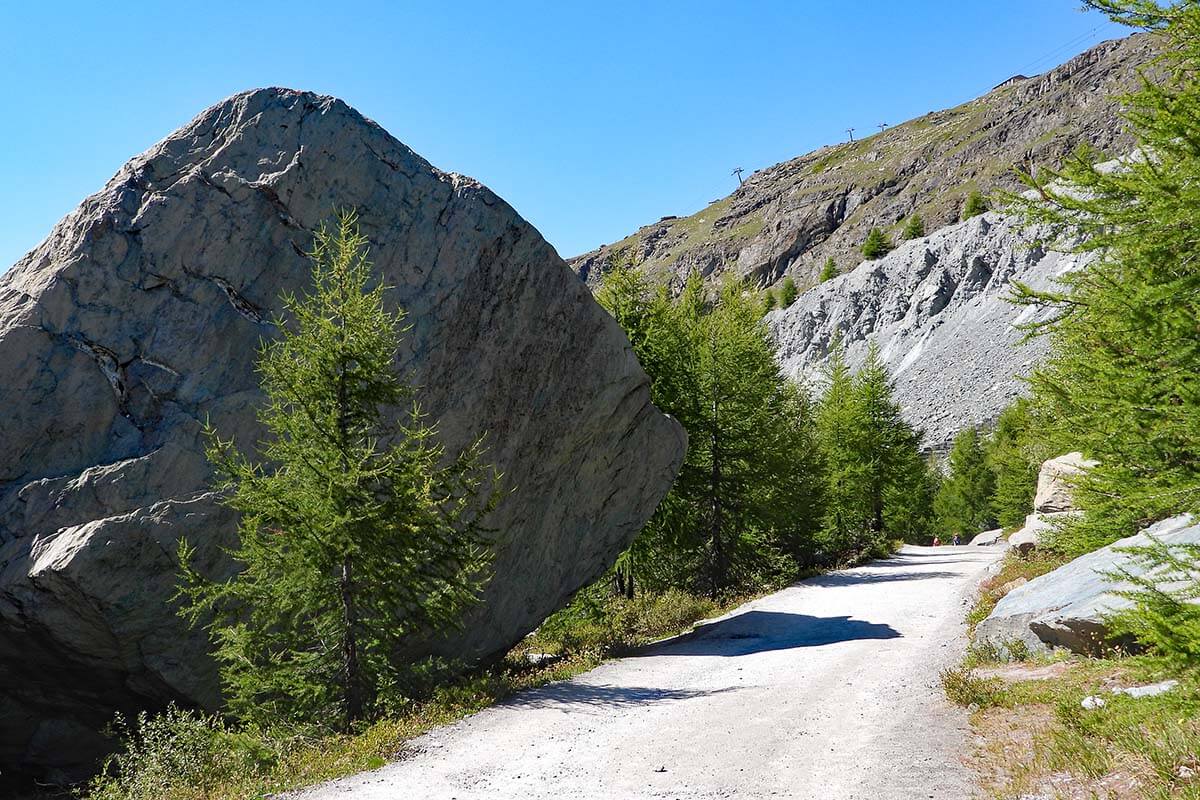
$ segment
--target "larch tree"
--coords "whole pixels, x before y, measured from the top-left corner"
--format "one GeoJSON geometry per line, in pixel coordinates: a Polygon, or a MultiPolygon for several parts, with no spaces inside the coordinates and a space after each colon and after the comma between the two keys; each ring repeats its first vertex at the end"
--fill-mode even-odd
{"type": "Polygon", "coordinates": [[[825,261],[819,276],[819,281],[822,283],[837,276],[838,272],[836,263],[832,257],[828,257],[825,261]]]}
{"type": "Polygon", "coordinates": [[[907,221],[901,233],[901,239],[905,241],[924,237],[926,231],[923,219],[920,214],[914,213],[907,221]]]}
{"type": "Polygon", "coordinates": [[[970,536],[992,527],[994,523],[993,504],[995,489],[995,477],[985,453],[985,440],[974,427],[969,427],[960,432],[955,439],[948,460],[948,474],[942,482],[935,501],[935,509],[939,523],[948,534],[959,533],[970,536]]]}
{"type": "Polygon", "coordinates": [[[871,228],[862,246],[861,250],[863,257],[869,260],[875,260],[881,258],[893,249],[893,244],[884,232],[878,228],[871,228]]]}
{"type": "Polygon", "coordinates": [[[976,190],[969,193],[964,204],[961,216],[961,220],[966,220],[984,213],[989,210],[989,204],[985,196],[980,192],[976,190]]]}
{"type": "Polygon", "coordinates": [[[784,308],[790,307],[795,301],[799,294],[798,288],[793,278],[789,275],[784,278],[780,287],[779,298],[780,306],[784,308]]]}
{"type": "Polygon", "coordinates": [[[788,571],[781,561],[802,558],[812,552],[814,517],[819,513],[812,414],[805,392],[782,376],[756,298],[731,282],[710,297],[698,275],[691,278],[677,298],[631,271],[609,273],[596,297],[626,329],[636,354],[650,376],[654,404],[680,421],[689,435],[689,447],[676,482],[624,560],[648,589],[683,587],[712,594],[760,584],[765,576],[788,571]]]}
{"type": "Polygon", "coordinates": [[[1195,258],[1200,249],[1200,70],[1200,4],[1193,0],[1169,5],[1143,0],[1102,0],[1090,4],[1129,24],[1160,29],[1161,51],[1154,80],[1144,78],[1138,90],[1124,98],[1125,115],[1138,146],[1116,169],[1098,168],[1101,155],[1082,149],[1060,169],[1026,177],[1040,199],[1023,201],[1031,220],[1059,225],[1096,258],[1085,268],[1063,275],[1060,290],[1045,292],[1018,285],[1018,301],[1051,305],[1058,312],[1039,329],[1051,337],[1052,355],[1032,376],[1036,404],[1048,419],[1047,433],[1063,452],[1076,449],[1101,462],[1079,482],[1075,498],[1086,514],[1055,537],[1054,544],[1070,554],[1086,551],[1113,541],[1167,515],[1200,509],[1200,266],[1195,258]]]}
{"type": "Polygon", "coordinates": [[[207,620],[231,711],[247,720],[283,720],[349,728],[403,697],[414,665],[407,653],[421,637],[456,626],[489,577],[490,537],[482,522],[496,497],[484,488],[496,477],[481,465],[481,443],[449,458],[394,365],[404,313],[385,308],[386,288],[375,280],[355,215],[345,212],[333,228],[318,231],[312,256],[312,287],[306,295],[284,295],[278,337],[264,344],[257,365],[266,399],[258,417],[267,433],[254,460],[210,429],[210,451],[225,504],[241,513],[240,543],[231,553],[241,570],[227,581],[212,582],[190,569],[192,549],[181,542],[184,611],[194,622],[207,620]]]}

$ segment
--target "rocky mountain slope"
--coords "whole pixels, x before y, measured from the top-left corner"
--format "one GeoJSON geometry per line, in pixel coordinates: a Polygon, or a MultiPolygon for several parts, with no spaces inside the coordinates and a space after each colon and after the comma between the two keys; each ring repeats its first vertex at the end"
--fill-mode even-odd
{"type": "Polygon", "coordinates": [[[218,683],[203,631],[189,630],[174,611],[180,537],[199,548],[200,570],[217,577],[231,568],[220,546],[230,543],[236,520],[212,495],[201,427],[206,420],[244,446],[259,440],[256,347],[272,331],[281,293],[307,287],[312,232],[338,208],[355,207],[392,302],[410,313],[397,367],[421,388],[417,395],[451,453],[485,436],[486,458],[501,474],[502,500],[488,524],[499,533],[493,581],[464,628],[423,649],[468,659],[506,649],[606,569],[644,524],[675,477],[685,446],[683,430],[650,403],[648,382],[623,334],[540,235],[509,206],[475,180],[442,172],[336,98],[273,88],[240,94],[218,104],[126,166],[102,189],[59,223],[45,241],[0,279],[0,655],[0,772],[27,769],[57,780],[78,778],[109,745],[99,732],[117,710],[130,713],[176,701],[212,708],[219,703],[218,683]]]}
{"type": "Polygon", "coordinates": [[[921,213],[929,232],[957,221],[964,198],[972,189],[987,192],[1018,187],[1012,168],[1056,165],[1083,142],[1110,153],[1125,153],[1130,143],[1119,116],[1116,96],[1137,84],[1139,68],[1147,65],[1156,50],[1153,34],[1141,34],[1100,44],[1047,73],[1031,78],[1014,77],[981,97],[952,109],[927,114],[852,143],[833,145],[755,173],[731,195],[690,216],[660,220],[619,241],[570,260],[573,269],[592,285],[613,265],[631,265],[678,286],[693,271],[715,280],[729,270],[757,285],[771,285],[789,273],[802,287],[813,283],[827,256],[844,272],[859,263],[858,251],[870,228],[878,226],[896,233],[908,215],[921,213]]]}
{"type": "Polygon", "coordinates": [[[1024,229],[1014,217],[991,212],[943,228],[924,238],[909,241],[879,260],[863,262],[851,271],[805,291],[792,306],[771,312],[766,319],[779,346],[779,359],[786,373],[820,387],[821,370],[836,337],[840,339],[850,365],[860,365],[871,341],[877,343],[896,384],[896,397],[907,420],[925,431],[925,446],[944,452],[957,432],[967,427],[989,425],[1023,388],[1022,376],[1046,353],[1046,339],[1027,340],[1020,326],[1050,312],[1044,309],[1014,306],[1009,299],[1013,279],[1040,288],[1051,288],[1055,277],[1079,265],[1081,257],[1044,250],[1039,229],[1024,229]]]}

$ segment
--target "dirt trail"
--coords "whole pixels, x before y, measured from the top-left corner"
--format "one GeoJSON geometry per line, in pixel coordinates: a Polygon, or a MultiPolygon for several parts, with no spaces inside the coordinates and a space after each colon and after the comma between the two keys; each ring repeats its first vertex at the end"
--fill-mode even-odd
{"type": "Polygon", "coordinates": [[[475,798],[574,799],[648,798],[795,798],[817,800],[965,799],[972,796],[971,780],[959,757],[971,744],[964,713],[948,705],[939,689],[938,672],[959,658],[965,644],[963,615],[982,570],[1000,555],[1000,548],[905,548],[897,557],[815,578],[748,604],[690,635],[604,665],[572,680],[529,691],[460,722],[414,740],[415,756],[383,768],[296,794],[304,800],[466,800],[475,798]]]}

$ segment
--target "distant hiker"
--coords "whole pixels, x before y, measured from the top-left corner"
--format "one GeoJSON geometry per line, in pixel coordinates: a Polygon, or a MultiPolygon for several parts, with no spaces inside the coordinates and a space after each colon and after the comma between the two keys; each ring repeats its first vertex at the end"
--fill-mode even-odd
{"type": "Polygon", "coordinates": [[[960,545],[960,536],[957,532],[953,536],[952,543],[955,547],[960,545]]]}
{"type": "Polygon", "coordinates": [[[936,547],[941,545],[941,542],[939,537],[935,535],[933,539],[932,546],[936,547]]]}

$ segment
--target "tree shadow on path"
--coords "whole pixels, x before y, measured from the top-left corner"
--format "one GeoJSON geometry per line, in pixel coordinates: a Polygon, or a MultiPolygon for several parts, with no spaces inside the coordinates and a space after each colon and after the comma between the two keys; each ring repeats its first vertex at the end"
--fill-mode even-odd
{"type": "Polygon", "coordinates": [[[639,686],[625,686],[602,684],[591,684],[574,680],[553,683],[517,694],[502,704],[530,708],[547,708],[561,706],[580,706],[605,707],[644,706],[657,703],[677,701],[714,695],[737,690],[733,688],[706,690],[669,689],[639,686]]]}
{"type": "Polygon", "coordinates": [[[954,579],[963,577],[960,573],[945,571],[936,571],[924,570],[917,572],[864,572],[854,571],[831,573],[806,579],[799,585],[810,586],[835,587],[852,586],[862,584],[882,583],[939,579],[954,579]]]}
{"type": "Polygon", "coordinates": [[[901,634],[889,625],[856,620],[848,616],[822,617],[782,612],[755,610],[699,627],[691,633],[638,651],[634,656],[688,656],[692,655],[733,656],[804,647],[814,647],[855,640],[878,640],[899,638],[901,634]]]}

